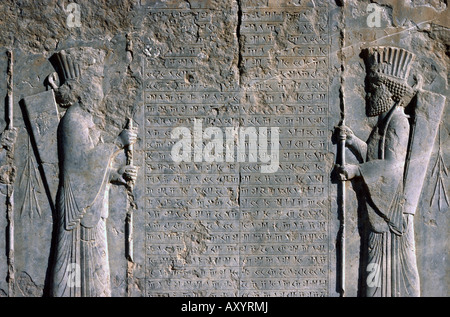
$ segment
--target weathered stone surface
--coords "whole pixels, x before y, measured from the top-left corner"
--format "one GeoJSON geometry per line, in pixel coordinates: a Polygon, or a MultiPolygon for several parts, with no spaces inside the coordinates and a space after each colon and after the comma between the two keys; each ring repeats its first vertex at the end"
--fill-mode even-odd
{"type": "Polygon", "coordinates": [[[200,0],[71,1],[4,1],[0,5],[0,67],[4,80],[0,80],[0,94],[5,97],[0,118],[0,296],[304,296],[448,296],[449,130],[448,93],[449,27],[447,1],[200,0]]]}

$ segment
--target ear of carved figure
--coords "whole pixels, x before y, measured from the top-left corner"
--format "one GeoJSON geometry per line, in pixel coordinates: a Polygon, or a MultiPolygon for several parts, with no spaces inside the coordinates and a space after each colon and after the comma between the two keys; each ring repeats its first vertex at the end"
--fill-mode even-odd
{"type": "Polygon", "coordinates": [[[55,91],[57,90],[60,84],[60,81],[59,76],[57,72],[52,72],[54,73],[49,74],[45,80],[45,82],[44,82],[47,87],[47,89],[52,89],[55,91]]]}

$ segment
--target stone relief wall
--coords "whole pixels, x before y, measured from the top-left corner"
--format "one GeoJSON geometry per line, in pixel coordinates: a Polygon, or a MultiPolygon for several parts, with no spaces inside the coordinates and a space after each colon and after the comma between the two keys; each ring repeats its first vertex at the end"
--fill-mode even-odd
{"type": "Polygon", "coordinates": [[[5,102],[0,119],[1,142],[0,157],[0,296],[20,297],[37,296],[251,296],[294,297],[379,296],[448,296],[448,172],[450,132],[448,106],[449,27],[447,1],[206,0],[64,1],[36,1],[6,1],[0,5],[0,69],[3,74],[0,90],[5,102]]]}

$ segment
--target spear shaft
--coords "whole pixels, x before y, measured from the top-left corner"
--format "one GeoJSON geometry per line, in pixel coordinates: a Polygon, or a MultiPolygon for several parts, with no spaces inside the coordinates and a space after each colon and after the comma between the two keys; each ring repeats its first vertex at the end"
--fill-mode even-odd
{"type": "MultiPolygon", "coordinates": [[[[343,167],[346,163],[345,156],[346,132],[344,131],[345,121],[344,83],[344,70],[345,72],[344,63],[345,32],[345,18],[344,14],[345,4],[345,0],[336,1],[341,10],[340,19],[340,55],[341,63],[340,86],[339,94],[340,102],[341,120],[339,124],[337,163],[343,167]]],[[[340,229],[339,231],[340,235],[339,239],[340,247],[339,251],[340,263],[340,296],[345,297],[345,282],[346,278],[345,269],[346,265],[345,248],[345,224],[346,202],[346,184],[345,180],[341,180],[338,185],[338,194],[340,193],[338,200],[338,212],[340,215],[340,229]]]]}
{"type": "MultiPolygon", "coordinates": [[[[127,295],[132,296],[131,288],[133,277],[134,258],[133,229],[133,210],[136,209],[136,204],[134,198],[133,189],[134,185],[133,180],[127,180],[127,198],[128,202],[127,209],[125,224],[125,254],[127,261],[127,271],[126,275],[127,285],[127,295]]],[[[133,143],[127,146],[125,154],[126,154],[126,165],[130,166],[134,166],[134,148],[133,143]]],[[[133,130],[133,122],[132,118],[129,118],[127,124],[127,130],[133,130]]]]}
{"type": "MultiPolygon", "coordinates": [[[[125,230],[126,234],[126,257],[128,261],[133,262],[133,210],[135,205],[134,201],[133,190],[133,181],[129,180],[127,183],[127,188],[128,204],[126,218],[126,226],[125,230]]],[[[126,164],[130,166],[134,166],[134,160],[133,156],[134,152],[134,148],[133,144],[127,145],[126,154],[126,164]]],[[[133,123],[131,118],[128,118],[127,129],[132,130],[133,128],[133,123]]]]}
{"type": "MultiPolygon", "coordinates": [[[[343,297],[345,296],[345,269],[346,265],[345,248],[346,250],[345,241],[345,223],[346,201],[346,180],[341,180],[339,184],[340,197],[339,201],[340,217],[340,255],[340,296],[343,297]]],[[[345,153],[346,133],[341,128],[339,133],[338,150],[338,156],[339,162],[338,162],[341,166],[345,166],[345,153]]],[[[344,126],[344,120],[341,120],[340,127],[344,126]]]]}
{"type": "MultiPolygon", "coordinates": [[[[12,178],[10,178],[7,184],[7,205],[7,245],[8,283],[8,296],[14,296],[14,281],[15,277],[14,266],[14,186],[13,182],[14,174],[12,178]]],[[[7,53],[8,60],[7,77],[7,125],[6,130],[13,130],[13,69],[13,51],[9,50],[7,53]]],[[[13,156],[14,149],[12,148],[8,150],[12,152],[8,154],[8,162],[15,170],[13,156]]]]}
{"type": "Polygon", "coordinates": [[[13,52],[11,51],[7,51],[8,61],[8,68],[7,72],[8,76],[7,83],[7,121],[8,119],[7,125],[8,123],[7,127],[8,131],[13,129],[13,52]]]}

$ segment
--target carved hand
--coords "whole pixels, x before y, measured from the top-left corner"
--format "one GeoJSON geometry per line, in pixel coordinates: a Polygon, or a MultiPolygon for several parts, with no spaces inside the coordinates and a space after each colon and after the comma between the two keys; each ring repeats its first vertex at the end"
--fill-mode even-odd
{"type": "Polygon", "coordinates": [[[138,167],[130,165],[124,165],[126,166],[122,166],[119,170],[116,170],[112,169],[110,173],[110,182],[119,185],[128,185],[130,181],[131,182],[133,186],[137,178],[137,173],[138,167]]]}
{"type": "Polygon", "coordinates": [[[361,176],[360,172],[359,165],[350,164],[346,164],[343,166],[336,166],[337,170],[337,174],[340,181],[346,181],[361,176]]]}
{"type": "Polygon", "coordinates": [[[136,182],[137,176],[138,167],[131,165],[127,165],[125,166],[124,166],[119,169],[119,173],[124,181],[125,184],[129,182],[129,180],[133,184],[136,182]]]}
{"type": "Polygon", "coordinates": [[[5,149],[10,150],[11,150],[16,140],[17,136],[17,128],[12,128],[14,129],[10,129],[4,130],[4,131],[1,136],[1,144],[5,149]]]}
{"type": "Polygon", "coordinates": [[[340,136],[341,135],[343,135],[345,136],[346,144],[347,147],[353,147],[355,142],[356,137],[355,136],[352,130],[348,127],[344,125],[338,127],[340,136]]]}
{"type": "Polygon", "coordinates": [[[137,129],[124,129],[120,134],[118,137],[117,142],[118,146],[122,149],[127,146],[131,145],[135,143],[137,139],[137,129]]]}

